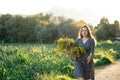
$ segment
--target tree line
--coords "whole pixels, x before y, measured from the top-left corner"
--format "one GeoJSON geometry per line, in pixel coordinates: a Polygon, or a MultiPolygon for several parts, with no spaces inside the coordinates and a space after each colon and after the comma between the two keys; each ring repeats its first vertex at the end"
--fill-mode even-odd
{"type": "MultiPolygon", "coordinates": [[[[77,21],[71,18],[67,18],[63,16],[55,16],[51,13],[47,14],[40,13],[33,15],[28,15],[26,16],[22,15],[18,15],[4,14],[0,16],[0,42],[35,42],[46,43],[53,42],[59,38],[62,37],[67,37],[71,38],[76,39],[78,35],[78,32],[81,26],[85,24],[85,22],[81,20],[79,21],[77,21]]],[[[107,18],[103,17],[100,21],[100,23],[96,26],[95,27],[89,24],[90,27],[93,32],[94,35],[96,36],[97,40],[105,40],[109,39],[114,40],[115,38],[116,33],[119,33],[120,31],[119,21],[115,20],[114,24],[109,23],[109,20],[107,18]]]]}

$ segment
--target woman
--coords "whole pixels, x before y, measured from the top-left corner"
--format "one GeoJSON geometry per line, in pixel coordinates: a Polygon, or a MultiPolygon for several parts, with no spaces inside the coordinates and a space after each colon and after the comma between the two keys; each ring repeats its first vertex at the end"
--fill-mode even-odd
{"type": "Polygon", "coordinates": [[[91,33],[91,30],[88,28],[90,27],[84,26],[80,29],[79,34],[79,36],[76,41],[77,44],[85,48],[86,52],[86,55],[82,55],[81,57],[75,59],[74,64],[74,74],[75,78],[77,78],[79,80],[94,80],[94,65],[93,60],[94,50],[95,44],[95,40],[91,33]]]}

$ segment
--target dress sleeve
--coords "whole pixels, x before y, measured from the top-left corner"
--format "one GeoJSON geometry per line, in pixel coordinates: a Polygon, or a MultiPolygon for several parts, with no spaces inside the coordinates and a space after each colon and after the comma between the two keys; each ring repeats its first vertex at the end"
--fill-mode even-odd
{"type": "Polygon", "coordinates": [[[75,41],[75,42],[78,46],[79,42],[79,38],[78,37],[75,41]]]}
{"type": "Polygon", "coordinates": [[[90,42],[90,54],[91,52],[94,56],[94,51],[95,43],[94,39],[91,39],[90,42]]]}

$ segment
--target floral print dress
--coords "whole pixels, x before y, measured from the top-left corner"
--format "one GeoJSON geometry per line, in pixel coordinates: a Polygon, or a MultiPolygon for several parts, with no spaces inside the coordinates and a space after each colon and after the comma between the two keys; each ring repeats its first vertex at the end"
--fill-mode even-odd
{"type": "Polygon", "coordinates": [[[91,52],[93,56],[94,54],[94,48],[95,44],[94,39],[90,38],[84,43],[83,44],[83,39],[82,38],[78,38],[76,41],[77,44],[85,48],[86,52],[86,56],[83,55],[78,58],[75,59],[74,64],[74,77],[77,78],[83,77],[85,80],[92,79],[90,80],[94,80],[94,66],[93,57],[91,60],[89,64],[87,64],[87,58],[91,52]]]}

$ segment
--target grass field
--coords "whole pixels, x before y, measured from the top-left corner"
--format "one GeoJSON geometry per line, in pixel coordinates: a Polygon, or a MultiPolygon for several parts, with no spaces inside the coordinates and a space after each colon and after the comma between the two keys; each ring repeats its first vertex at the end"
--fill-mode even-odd
{"type": "MultiPolygon", "coordinates": [[[[70,58],[64,53],[58,53],[54,51],[54,49],[56,45],[54,44],[28,44],[20,43],[22,44],[14,43],[15,44],[9,43],[1,43],[0,46],[0,80],[69,80],[73,79],[73,74],[74,68],[73,63],[74,59],[70,58]]],[[[115,60],[120,59],[120,44],[111,42],[112,41],[104,41],[98,43],[95,49],[94,58],[95,66],[100,66],[108,64],[113,63],[115,60]]]]}

